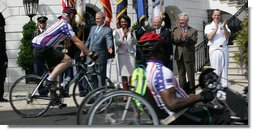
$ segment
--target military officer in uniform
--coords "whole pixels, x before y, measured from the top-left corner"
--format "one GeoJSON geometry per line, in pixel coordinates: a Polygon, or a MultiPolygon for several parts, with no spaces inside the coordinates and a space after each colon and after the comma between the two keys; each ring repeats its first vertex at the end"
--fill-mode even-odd
{"type": "Polygon", "coordinates": [[[213,20],[210,24],[206,25],[205,30],[204,30],[206,35],[208,39],[209,52],[211,67],[215,69],[215,73],[223,78],[221,78],[221,83],[223,87],[227,87],[228,81],[227,82],[228,76],[228,61],[229,63],[228,54],[228,49],[227,45],[228,43],[229,37],[231,34],[231,32],[227,25],[227,20],[225,19],[222,23],[221,20],[221,11],[217,9],[216,8],[213,12],[212,16],[213,20]]]}
{"type": "MultiPolygon", "coordinates": [[[[47,22],[48,18],[45,16],[41,16],[37,18],[37,27],[33,35],[33,37],[37,36],[44,32],[46,29],[47,22]]],[[[34,70],[37,75],[42,76],[44,72],[45,70],[46,72],[46,67],[45,69],[44,63],[42,63],[38,61],[34,58],[33,60],[34,64],[34,70]]],[[[45,88],[41,86],[39,89],[39,94],[42,95],[46,96],[48,94],[48,90],[45,88]]]]}

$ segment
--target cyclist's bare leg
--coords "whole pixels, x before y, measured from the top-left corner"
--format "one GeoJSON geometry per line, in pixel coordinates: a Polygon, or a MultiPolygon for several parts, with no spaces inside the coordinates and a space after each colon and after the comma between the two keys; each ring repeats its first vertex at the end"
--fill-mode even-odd
{"type": "Polygon", "coordinates": [[[56,81],[56,77],[65,70],[71,65],[71,58],[67,55],[65,54],[63,59],[53,70],[49,76],[47,80],[47,83],[46,83],[48,87],[50,92],[51,98],[53,105],[59,105],[59,108],[62,108],[68,106],[65,104],[61,103],[61,101],[57,94],[56,93],[56,87],[57,83],[56,81]]]}
{"type": "Polygon", "coordinates": [[[51,72],[49,76],[52,80],[56,80],[57,76],[58,76],[68,68],[72,63],[71,58],[67,55],[65,53],[64,57],[60,63],[56,66],[55,67],[52,72],[51,72]]]}

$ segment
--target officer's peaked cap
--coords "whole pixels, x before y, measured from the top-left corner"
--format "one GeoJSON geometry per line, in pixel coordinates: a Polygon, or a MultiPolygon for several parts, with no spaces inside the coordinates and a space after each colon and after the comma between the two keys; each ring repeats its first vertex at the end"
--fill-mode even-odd
{"type": "Polygon", "coordinates": [[[49,19],[45,16],[41,16],[36,19],[39,21],[47,21],[49,19]]]}

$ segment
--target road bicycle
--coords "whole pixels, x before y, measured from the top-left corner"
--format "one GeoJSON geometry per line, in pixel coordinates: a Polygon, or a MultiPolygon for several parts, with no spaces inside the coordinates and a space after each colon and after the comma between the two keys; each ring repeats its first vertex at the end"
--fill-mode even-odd
{"type": "MultiPolygon", "coordinates": [[[[41,76],[30,74],[31,75],[26,75],[22,77],[15,81],[10,90],[9,99],[11,106],[16,113],[21,116],[27,118],[38,117],[42,115],[49,110],[50,106],[54,106],[49,95],[40,95],[39,92],[39,87],[44,86],[45,86],[45,82],[51,71],[47,71],[41,76]]],[[[68,83],[66,87],[73,88],[72,96],[75,103],[77,107],[78,107],[81,102],[84,98],[85,97],[80,97],[79,94],[78,85],[85,80],[86,84],[87,82],[88,89],[93,90],[94,88],[91,84],[91,80],[90,76],[97,76],[105,79],[107,85],[112,86],[114,85],[111,80],[107,77],[95,72],[90,73],[86,71],[86,67],[87,63],[86,64],[78,63],[79,64],[74,64],[70,67],[80,67],[81,69],[75,74],[73,79],[68,83]]],[[[63,100],[63,98],[60,94],[59,90],[61,89],[58,86],[57,91],[57,95],[59,96],[60,100],[63,100]]],[[[97,86],[100,87],[102,86],[97,86]]]]}

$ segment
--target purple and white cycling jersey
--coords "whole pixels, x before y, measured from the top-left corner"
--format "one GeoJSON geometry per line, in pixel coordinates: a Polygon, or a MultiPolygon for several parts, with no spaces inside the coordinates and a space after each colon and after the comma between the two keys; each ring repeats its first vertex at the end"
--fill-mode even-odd
{"type": "Polygon", "coordinates": [[[59,43],[67,38],[71,38],[71,37],[75,36],[75,34],[71,26],[66,20],[62,18],[62,19],[57,21],[56,23],[51,26],[43,33],[35,37],[32,41],[33,44],[37,46],[48,46],[53,47],[59,44],[59,43]]]}
{"type": "Polygon", "coordinates": [[[148,87],[157,104],[159,108],[160,108],[167,112],[169,115],[173,115],[175,113],[171,111],[165,106],[165,105],[159,93],[159,92],[163,91],[167,89],[174,88],[176,89],[176,96],[181,98],[185,98],[188,97],[188,96],[184,90],[180,87],[175,77],[174,76],[172,71],[164,66],[162,62],[155,60],[149,60],[147,63],[147,67],[146,67],[148,82],[148,87]]]}

